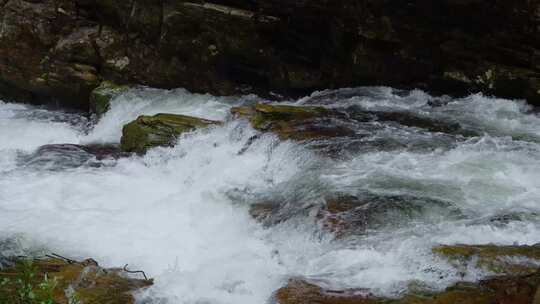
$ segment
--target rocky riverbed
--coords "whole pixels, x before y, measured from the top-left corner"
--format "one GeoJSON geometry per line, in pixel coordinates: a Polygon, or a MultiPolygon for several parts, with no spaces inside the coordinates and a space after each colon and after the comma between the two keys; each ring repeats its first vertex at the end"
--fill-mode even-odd
{"type": "MultiPolygon", "coordinates": [[[[321,91],[303,98],[277,103],[252,95],[224,97],[190,93],[184,89],[170,90],[118,87],[109,83],[90,95],[101,106],[92,114],[5,102],[0,102],[0,232],[0,281],[27,273],[18,264],[33,261],[34,279],[30,280],[41,297],[44,278],[58,281],[52,294],[59,304],[79,299],[83,303],[274,303],[286,304],[323,303],[334,304],[427,303],[532,303],[539,302],[540,233],[539,180],[540,120],[534,108],[522,101],[492,98],[477,94],[462,98],[434,97],[420,90],[406,91],[380,86],[321,91]]],[[[17,281],[7,280],[0,289],[0,300],[18,289],[17,281]]]]}

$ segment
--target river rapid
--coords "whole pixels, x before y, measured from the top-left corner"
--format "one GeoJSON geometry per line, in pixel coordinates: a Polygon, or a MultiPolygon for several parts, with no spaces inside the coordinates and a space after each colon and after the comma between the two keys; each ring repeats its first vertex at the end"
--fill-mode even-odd
{"type": "Polygon", "coordinates": [[[81,114],[19,104],[0,102],[0,256],[54,252],[76,259],[92,257],[105,266],[122,266],[129,263],[131,269],[142,269],[155,280],[155,285],[136,296],[141,303],[257,304],[271,302],[272,294],[292,277],[306,278],[328,288],[362,288],[379,295],[398,296],[413,283],[441,289],[459,280],[478,280],[487,274],[478,270],[470,271],[465,278],[448,264],[431,253],[431,248],[439,244],[535,244],[540,242],[540,117],[523,102],[472,95],[465,98],[433,97],[421,91],[401,91],[383,87],[372,87],[320,92],[288,103],[350,110],[351,116],[376,115],[387,119],[349,123],[358,135],[349,141],[323,143],[332,153],[321,153],[310,144],[279,140],[274,134],[258,136],[246,150],[246,144],[257,132],[245,121],[232,119],[229,114],[230,107],[262,101],[255,96],[218,97],[190,93],[184,90],[133,89],[113,100],[110,110],[98,122],[81,114]],[[100,145],[119,144],[123,125],[142,114],[155,114],[164,112],[226,121],[223,125],[182,135],[176,146],[151,149],[145,156],[93,153],[100,145]],[[376,216],[355,224],[351,231],[341,234],[325,226],[321,216],[326,197],[337,194],[368,198],[376,216]],[[263,202],[275,202],[272,214],[262,221],[255,220],[250,213],[254,205],[263,202]],[[93,150],[74,145],[97,147],[93,150]]]}

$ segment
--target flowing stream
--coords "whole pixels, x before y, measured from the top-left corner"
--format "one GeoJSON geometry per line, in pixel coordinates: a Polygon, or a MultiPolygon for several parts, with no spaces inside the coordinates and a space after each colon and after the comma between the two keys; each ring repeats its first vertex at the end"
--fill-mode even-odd
{"type": "Polygon", "coordinates": [[[229,110],[232,106],[252,104],[261,100],[254,96],[226,97],[192,94],[184,90],[134,89],[116,98],[109,111],[96,123],[82,115],[19,104],[0,102],[0,255],[56,252],[74,258],[92,257],[105,266],[122,266],[129,263],[131,269],[142,269],[155,279],[155,285],[137,295],[141,303],[269,303],[273,292],[293,277],[303,277],[330,288],[368,288],[376,294],[393,296],[405,291],[412,282],[425,284],[434,289],[443,288],[458,280],[477,280],[487,273],[472,271],[463,279],[455,269],[430,252],[436,244],[534,244],[540,241],[540,118],[524,102],[498,99],[475,95],[460,99],[434,98],[420,91],[400,91],[382,87],[318,92],[290,104],[315,105],[346,110],[352,117],[347,123],[357,134],[348,141],[319,143],[332,151],[325,155],[309,144],[280,140],[273,134],[260,135],[243,153],[239,153],[256,133],[246,121],[230,119],[229,110]],[[119,144],[122,126],[142,114],[155,114],[161,112],[176,113],[226,121],[224,125],[183,135],[174,148],[154,148],[144,156],[122,156],[103,152],[99,145],[119,144]],[[342,233],[324,223],[324,204],[326,197],[339,194],[362,197],[370,202],[365,211],[374,216],[362,221],[351,214],[352,229],[342,233]],[[256,221],[249,212],[255,204],[272,202],[273,209],[264,220],[256,221]],[[379,117],[376,121],[361,118],[367,115],[379,117]]]}

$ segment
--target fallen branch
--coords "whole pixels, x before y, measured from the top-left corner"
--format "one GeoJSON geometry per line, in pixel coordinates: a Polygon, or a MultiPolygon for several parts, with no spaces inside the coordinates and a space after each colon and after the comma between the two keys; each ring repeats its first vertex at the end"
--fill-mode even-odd
{"type": "Polygon", "coordinates": [[[124,271],[128,273],[141,273],[144,277],[145,280],[149,280],[148,279],[144,271],[141,270],[133,271],[127,269],[128,265],[127,263],[123,268],[124,271]]]}

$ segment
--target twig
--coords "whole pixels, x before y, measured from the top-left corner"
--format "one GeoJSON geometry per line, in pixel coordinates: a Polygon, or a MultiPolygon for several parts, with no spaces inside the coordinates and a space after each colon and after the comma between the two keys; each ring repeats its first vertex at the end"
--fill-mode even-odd
{"type": "Polygon", "coordinates": [[[148,279],[144,271],[140,270],[136,271],[131,271],[127,269],[128,265],[127,263],[123,268],[124,271],[128,273],[140,273],[144,276],[145,280],[149,280],[148,279]]]}
{"type": "Polygon", "coordinates": [[[46,255],[46,257],[57,259],[59,259],[68,262],[70,264],[80,264],[80,263],[76,261],[62,256],[55,253],[51,253],[51,255],[46,255]]]}

